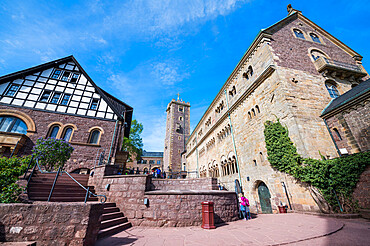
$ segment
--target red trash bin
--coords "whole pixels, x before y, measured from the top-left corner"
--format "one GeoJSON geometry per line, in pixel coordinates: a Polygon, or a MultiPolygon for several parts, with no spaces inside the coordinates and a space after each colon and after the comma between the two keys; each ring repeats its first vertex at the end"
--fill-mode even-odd
{"type": "Polygon", "coordinates": [[[209,201],[207,202],[202,202],[202,226],[200,226],[204,229],[215,229],[214,220],[214,203],[209,201]]]}
{"type": "Polygon", "coordinates": [[[279,212],[280,213],[287,213],[287,209],[286,206],[278,206],[279,212]]]}

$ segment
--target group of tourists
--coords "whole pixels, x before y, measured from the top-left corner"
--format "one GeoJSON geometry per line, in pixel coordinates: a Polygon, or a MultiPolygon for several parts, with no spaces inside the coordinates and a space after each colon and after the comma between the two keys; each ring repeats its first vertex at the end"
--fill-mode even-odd
{"type": "Polygon", "coordinates": [[[244,195],[244,193],[239,193],[239,202],[240,208],[242,219],[247,220],[251,219],[250,209],[249,206],[250,206],[249,201],[244,195]]]}

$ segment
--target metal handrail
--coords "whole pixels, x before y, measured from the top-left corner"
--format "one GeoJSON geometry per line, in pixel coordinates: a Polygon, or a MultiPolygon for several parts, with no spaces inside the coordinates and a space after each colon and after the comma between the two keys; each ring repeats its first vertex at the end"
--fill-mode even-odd
{"type": "Polygon", "coordinates": [[[34,156],[32,154],[31,159],[24,174],[24,178],[23,176],[24,180],[26,177],[26,175],[28,171],[33,160],[34,156]]]}
{"type": "Polygon", "coordinates": [[[69,172],[64,171],[61,173],[65,173],[75,182],[82,188],[85,190],[86,190],[85,202],[86,204],[87,198],[90,198],[91,196],[100,197],[100,201],[103,205],[105,203],[107,199],[105,195],[100,195],[92,193],[89,189],[89,187],[87,188],[85,187],[81,184],[68,173],[69,172]]]}
{"type": "Polygon", "coordinates": [[[19,143],[19,140],[18,140],[9,158],[11,158],[13,155],[19,143]]]}
{"type": "Polygon", "coordinates": [[[56,184],[57,180],[59,176],[60,170],[61,172],[61,168],[60,166],[58,170],[52,186],[52,190],[51,188],[48,199],[48,203],[50,201],[52,194],[56,184]]]}
{"type": "MultiPolygon", "coordinates": [[[[84,202],[86,203],[88,198],[89,198],[92,196],[97,197],[101,197],[100,200],[100,201],[103,205],[105,203],[107,199],[105,195],[100,195],[92,193],[89,189],[89,188],[90,187],[86,188],[74,178],[66,171],[61,171],[62,167],[59,167],[58,171],[56,172],[51,172],[43,171],[40,166],[37,157],[36,159],[36,163],[33,168],[31,173],[28,179],[26,187],[28,187],[30,181],[35,171],[36,167],[38,167],[39,171],[42,173],[56,173],[56,176],[54,180],[53,185],[51,189],[49,194],[48,201],[49,202],[52,196],[53,191],[55,187],[58,177],[64,173],[65,173],[76,183],[82,188],[85,190],[86,190],[85,200],[84,202]]],[[[27,168],[24,178],[26,177],[26,173],[28,172],[29,167],[31,164],[34,157],[32,156],[31,160],[27,168]]]]}

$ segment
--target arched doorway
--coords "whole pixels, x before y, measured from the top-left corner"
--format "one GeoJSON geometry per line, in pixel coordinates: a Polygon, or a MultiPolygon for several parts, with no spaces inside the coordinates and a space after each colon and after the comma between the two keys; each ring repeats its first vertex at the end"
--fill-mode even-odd
{"type": "Polygon", "coordinates": [[[258,194],[260,202],[262,213],[272,213],[271,200],[270,202],[271,195],[268,188],[263,181],[258,186],[258,194]]]}

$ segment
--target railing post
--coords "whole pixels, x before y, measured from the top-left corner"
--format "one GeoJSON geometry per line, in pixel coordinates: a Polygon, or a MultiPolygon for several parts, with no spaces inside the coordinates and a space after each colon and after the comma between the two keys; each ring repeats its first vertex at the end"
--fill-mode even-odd
{"type": "Polygon", "coordinates": [[[86,196],[85,194],[85,199],[84,203],[86,203],[88,198],[89,191],[89,187],[87,187],[86,196]]]}
{"type": "MultiPolygon", "coordinates": [[[[25,179],[26,177],[26,175],[33,160],[34,156],[32,154],[31,159],[28,165],[23,178],[25,179]]],[[[36,167],[36,164],[35,165],[36,167]]]]}
{"type": "Polygon", "coordinates": [[[19,141],[20,140],[18,140],[9,158],[11,158],[13,155],[18,145],[19,141]]]}
{"type": "Polygon", "coordinates": [[[37,165],[35,164],[29,177],[27,183],[26,187],[28,187],[28,185],[32,176],[33,176],[35,169],[37,165]]]}
{"type": "Polygon", "coordinates": [[[49,202],[51,198],[53,191],[55,187],[55,185],[57,181],[61,168],[60,166],[58,170],[55,178],[54,181],[52,188],[49,194],[48,201],[49,202]]]}

